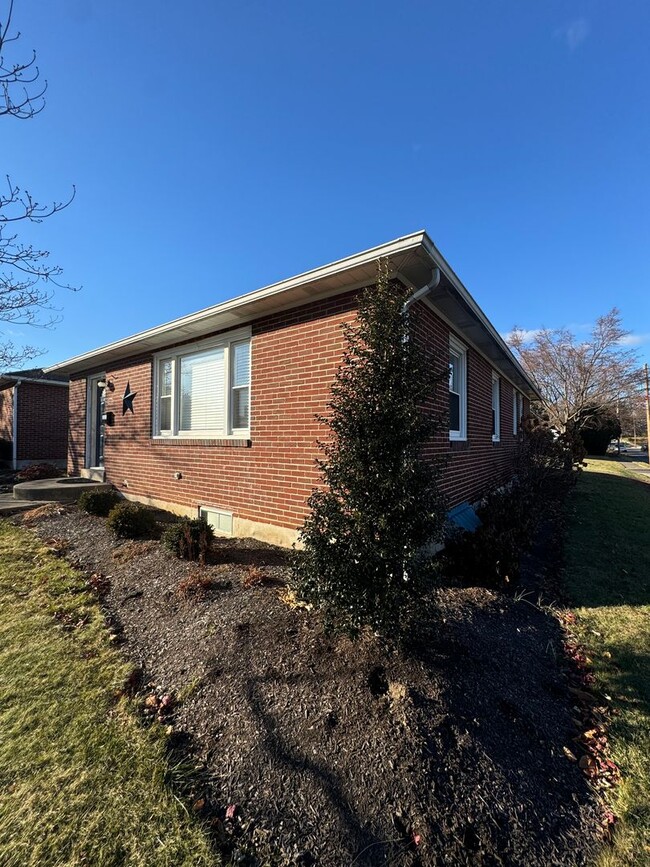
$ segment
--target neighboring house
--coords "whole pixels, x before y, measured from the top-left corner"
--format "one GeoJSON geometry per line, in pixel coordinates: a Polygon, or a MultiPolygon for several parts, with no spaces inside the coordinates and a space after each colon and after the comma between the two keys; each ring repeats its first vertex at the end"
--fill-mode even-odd
{"type": "Polygon", "coordinates": [[[219,532],[291,545],[306,513],[306,500],[317,481],[317,438],[326,433],[315,417],[326,409],[334,374],[345,346],[341,325],[354,319],[359,289],[375,282],[377,258],[389,257],[394,277],[415,293],[431,281],[435,284],[414,301],[421,309],[424,335],[441,367],[450,366],[449,392],[436,395],[437,408],[449,416],[449,429],[438,436],[431,449],[449,458],[442,482],[451,506],[474,500],[512,475],[518,427],[536,390],[506,345],[425,233],[419,232],[129,337],[49,368],[49,373],[70,375],[70,412],[69,473],[105,478],[129,498],[190,515],[205,514],[219,532]]]}
{"type": "Polygon", "coordinates": [[[67,461],[68,419],[68,376],[58,373],[44,373],[42,369],[7,372],[0,375],[0,459],[15,469],[34,463],[46,462],[65,469],[67,461]]]}

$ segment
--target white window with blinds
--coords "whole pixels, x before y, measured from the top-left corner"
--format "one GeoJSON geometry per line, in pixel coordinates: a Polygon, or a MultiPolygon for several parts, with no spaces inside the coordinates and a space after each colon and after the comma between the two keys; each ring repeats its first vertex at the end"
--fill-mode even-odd
{"type": "Polygon", "coordinates": [[[250,430],[250,393],[251,351],[250,328],[207,341],[182,347],[172,352],[157,355],[154,364],[154,408],[153,435],[159,437],[186,437],[199,438],[248,437],[250,430]]]}
{"type": "Polygon", "coordinates": [[[498,375],[493,370],[492,375],[492,438],[493,442],[500,442],[500,380],[498,375]]]}
{"type": "Polygon", "coordinates": [[[523,413],[523,397],[521,393],[517,391],[513,385],[513,434],[517,435],[520,429],[523,413]]]}
{"type": "Polygon", "coordinates": [[[461,343],[450,335],[449,358],[449,437],[453,440],[465,440],[467,436],[467,350],[461,343]]]}

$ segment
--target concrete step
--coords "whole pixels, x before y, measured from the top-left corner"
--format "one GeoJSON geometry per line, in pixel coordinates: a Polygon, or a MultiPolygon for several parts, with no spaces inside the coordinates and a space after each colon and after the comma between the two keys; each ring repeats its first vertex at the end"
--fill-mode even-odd
{"type": "Polygon", "coordinates": [[[13,497],[17,500],[24,500],[53,502],[73,503],[77,501],[82,492],[89,490],[112,490],[112,485],[87,478],[64,478],[47,479],[24,482],[14,485],[13,490],[13,497]]]}

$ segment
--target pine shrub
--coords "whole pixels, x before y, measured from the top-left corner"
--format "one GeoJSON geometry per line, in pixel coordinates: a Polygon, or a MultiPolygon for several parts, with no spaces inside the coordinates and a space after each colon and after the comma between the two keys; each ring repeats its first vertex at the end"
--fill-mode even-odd
{"type": "Polygon", "coordinates": [[[171,525],[165,529],[161,537],[162,544],[179,558],[194,561],[204,562],[215,534],[212,527],[204,518],[191,519],[186,518],[171,525]]]}
{"type": "Polygon", "coordinates": [[[98,516],[106,517],[114,506],[121,501],[117,491],[104,489],[98,490],[91,489],[83,492],[79,498],[78,505],[82,510],[90,514],[98,516]]]}
{"type": "Polygon", "coordinates": [[[378,282],[360,294],[357,322],[344,326],[346,347],[332,387],[327,416],[318,419],[329,429],[329,439],[319,444],[323,457],[318,461],[321,485],[309,498],[309,512],[299,535],[304,548],[294,559],[294,583],[299,594],[307,601],[322,607],[331,626],[355,635],[364,625],[388,634],[398,634],[425,592],[417,562],[423,546],[440,539],[446,508],[437,485],[441,465],[422,453],[438,428],[432,410],[435,387],[449,374],[436,368],[424,341],[417,339],[419,331],[415,310],[408,313],[403,308],[409,292],[400,284],[389,281],[387,261],[378,262],[378,282]]]}
{"type": "Polygon", "coordinates": [[[156,519],[151,509],[137,503],[126,501],[117,504],[110,510],[107,520],[108,527],[119,537],[133,539],[151,536],[156,528],[156,519]]]}

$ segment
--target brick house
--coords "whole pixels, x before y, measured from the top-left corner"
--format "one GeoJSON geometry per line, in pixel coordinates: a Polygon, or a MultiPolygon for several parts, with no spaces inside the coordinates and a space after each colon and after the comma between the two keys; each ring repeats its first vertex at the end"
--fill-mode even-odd
{"type": "Polygon", "coordinates": [[[0,460],[15,469],[34,463],[46,462],[65,469],[67,461],[68,419],[68,377],[58,373],[44,373],[41,368],[3,373],[0,377],[0,460]]]}
{"type": "Polygon", "coordinates": [[[377,258],[389,257],[393,277],[407,286],[420,309],[423,332],[441,366],[450,365],[449,393],[436,395],[437,408],[449,415],[449,426],[432,445],[432,451],[449,456],[443,483],[451,506],[473,501],[511,476],[519,423],[536,391],[520,365],[424,231],[419,232],[167,323],[68,360],[49,369],[49,373],[70,375],[69,473],[107,479],[128,498],[193,516],[204,514],[220,533],[255,537],[285,545],[293,543],[306,511],[305,502],[316,482],[316,439],[324,433],[314,416],[324,411],[344,343],[341,325],[354,319],[359,289],[375,282],[377,258]]]}

